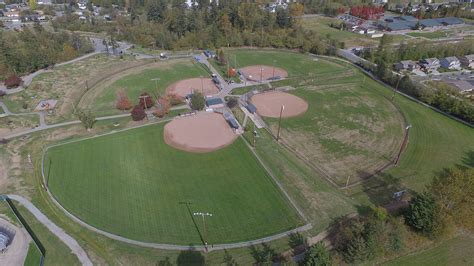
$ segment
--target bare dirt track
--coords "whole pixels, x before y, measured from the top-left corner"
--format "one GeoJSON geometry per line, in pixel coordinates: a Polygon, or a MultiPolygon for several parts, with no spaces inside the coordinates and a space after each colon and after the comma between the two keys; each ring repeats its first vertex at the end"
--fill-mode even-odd
{"type": "Polygon", "coordinates": [[[198,153],[204,153],[217,150],[227,146],[234,142],[238,135],[234,133],[221,114],[213,113],[207,113],[203,112],[195,115],[184,117],[178,117],[164,126],[164,141],[169,145],[180,150],[198,153]]]}
{"type": "Polygon", "coordinates": [[[192,78],[190,79],[181,80],[177,82],[170,85],[166,90],[166,94],[173,94],[183,98],[190,94],[194,91],[201,92],[206,96],[217,94],[220,91],[210,78],[192,78]]]}
{"type": "Polygon", "coordinates": [[[242,72],[246,79],[254,81],[264,81],[273,78],[273,77],[286,78],[288,75],[287,71],[281,68],[271,66],[263,65],[253,65],[255,66],[251,66],[240,68],[241,74],[242,72]]]}
{"type": "Polygon", "coordinates": [[[288,93],[276,91],[262,93],[252,96],[251,101],[257,108],[257,113],[262,116],[267,117],[271,117],[275,118],[279,117],[282,105],[285,107],[282,113],[282,117],[291,117],[300,115],[306,112],[308,108],[308,103],[304,100],[298,97],[288,93]]]}

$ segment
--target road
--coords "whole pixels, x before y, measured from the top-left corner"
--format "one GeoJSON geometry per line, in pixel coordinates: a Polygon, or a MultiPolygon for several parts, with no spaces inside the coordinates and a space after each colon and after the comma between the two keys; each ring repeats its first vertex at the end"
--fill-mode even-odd
{"type": "Polygon", "coordinates": [[[50,231],[60,239],[64,244],[70,248],[73,253],[77,256],[82,265],[89,266],[93,265],[87,254],[77,242],[77,241],[70,236],[62,229],[55,224],[50,220],[37,208],[29,201],[21,196],[17,195],[7,195],[7,197],[19,203],[23,206],[34,215],[36,219],[46,227],[50,231]]]}

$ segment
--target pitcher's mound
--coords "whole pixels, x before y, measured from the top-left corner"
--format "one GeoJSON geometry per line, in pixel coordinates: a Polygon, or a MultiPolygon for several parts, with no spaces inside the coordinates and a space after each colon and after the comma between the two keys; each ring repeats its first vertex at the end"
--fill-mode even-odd
{"type": "Polygon", "coordinates": [[[166,90],[166,94],[173,94],[178,96],[184,98],[188,95],[193,93],[193,91],[202,92],[206,96],[217,94],[220,91],[210,78],[203,78],[201,83],[201,78],[192,78],[190,79],[181,80],[170,85],[166,90]]]}
{"type": "Polygon", "coordinates": [[[234,142],[238,135],[232,130],[222,115],[215,113],[199,113],[195,115],[184,117],[177,117],[164,126],[164,141],[169,145],[180,150],[191,152],[202,153],[214,151],[227,146],[234,142]]]}
{"type": "Polygon", "coordinates": [[[253,65],[255,66],[251,66],[245,67],[240,69],[240,72],[244,75],[246,79],[254,81],[258,81],[262,80],[263,81],[271,79],[277,79],[286,78],[288,75],[287,71],[281,68],[271,66],[261,65],[253,65]]]}
{"type": "Polygon", "coordinates": [[[293,95],[285,92],[273,91],[274,92],[269,92],[257,94],[251,97],[251,103],[257,107],[257,113],[262,116],[269,117],[278,118],[280,114],[282,104],[285,107],[282,113],[282,117],[289,117],[296,116],[302,114],[306,112],[308,108],[307,102],[299,97],[293,95]]]}

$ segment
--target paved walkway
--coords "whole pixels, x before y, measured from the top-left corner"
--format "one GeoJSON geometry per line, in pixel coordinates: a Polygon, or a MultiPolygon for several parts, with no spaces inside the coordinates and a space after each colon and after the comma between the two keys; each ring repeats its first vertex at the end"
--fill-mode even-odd
{"type": "Polygon", "coordinates": [[[82,265],[87,265],[85,266],[93,265],[87,254],[77,242],[77,241],[70,236],[62,229],[55,224],[50,220],[37,208],[29,201],[21,196],[15,195],[6,195],[11,199],[18,202],[31,212],[36,218],[36,219],[46,227],[63,242],[64,242],[78,258],[82,265]]]}

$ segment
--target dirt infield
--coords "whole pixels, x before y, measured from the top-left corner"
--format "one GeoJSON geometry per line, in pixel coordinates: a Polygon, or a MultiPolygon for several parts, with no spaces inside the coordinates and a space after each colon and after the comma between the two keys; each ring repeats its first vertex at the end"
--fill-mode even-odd
{"type": "Polygon", "coordinates": [[[308,110],[308,105],[306,101],[298,97],[288,93],[275,91],[271,91],[273,92],[262,93],[254,95],[250,100],[257,108],[257,113],[262,116],[267,117],[272,117],[277,118],[280,114],[281,106],[284,105],[284,109],[281,117],[290,117],[299,115],[304,113],[308,110]]]}
{"type": "Polygon", "coordinates": [[[281,68],[271,66],[261,65],[253,65],[255,66],[250,66],[242,68],[240,68],[240,72],[244,75],[246,79],[254,81],[267,80],[273,78],[273,77],[286,78],[288,75],[287,71],[281,68]]]}
{"type": "Polygon", "coordinates": [[[164,142],[175,148],[185,151],[199,153],[209,152],[220,149],[233,143],[237,136],[230,127],[222,115],[215,113],[202,113],[185,117],[177,117],[164,126],[164,142]]]}
{"type": "Polygon", "coordinates": [[[190,78],[192,79],[187,79],[176,82],[167,87],[166,92],[168,94],[174,94],[183,98],[190,94],[194,91],[202,92],[206,96],[217,94],[220,91],[210,78],[195,78],[190,78]]]}

